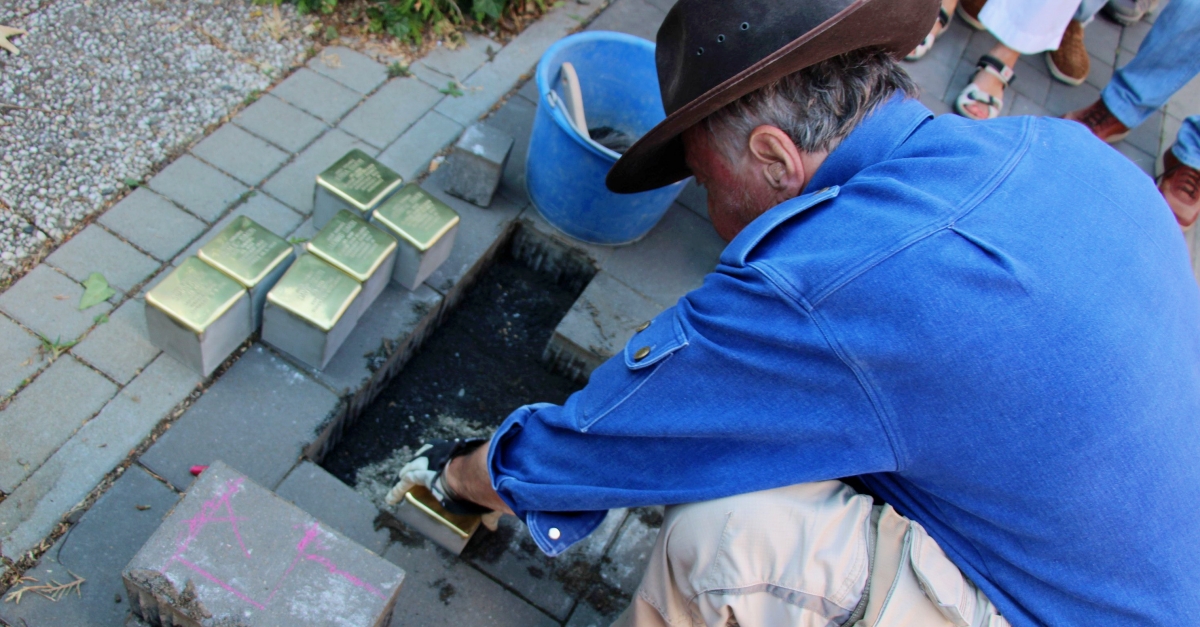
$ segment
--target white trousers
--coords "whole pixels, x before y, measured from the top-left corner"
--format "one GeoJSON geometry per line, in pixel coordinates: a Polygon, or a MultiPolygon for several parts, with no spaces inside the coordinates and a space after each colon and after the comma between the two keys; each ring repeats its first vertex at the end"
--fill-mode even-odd
{"type": "Polygon", "coordinates": [[[869,496],[859,495],[842,483],[829,480],[668,508],[645,575],[633,601],[613,627],[765,626],[827,627],[837,625],[867,627],[1009,627],[989,600],[961,573],[920,525],[899,515],[890,506],[874,507],[869,496]]]}
{"type": "Polygon", "coordinates": [[[1005,45],[1023,54],[1034,54],[1058,48],[1067,25],[1080,6],[1081,0],[988,0],[978,17],[990,33],[1005,45]]]}

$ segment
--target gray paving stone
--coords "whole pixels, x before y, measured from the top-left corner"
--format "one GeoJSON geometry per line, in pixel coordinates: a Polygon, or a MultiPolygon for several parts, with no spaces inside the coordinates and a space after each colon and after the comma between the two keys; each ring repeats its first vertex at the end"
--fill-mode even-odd
{"type": "Polygon", "coordinates": [[[588,26],[586,30],[591,31],[600,30],[621,32],[637,36],[655,42],[658,29],[667,12],[647,0],[616,0],[588,26]]]}
{"type": "Polygon", "coordinates": [[[578,381],[586,381],[594,369],[621,350],[633,335],[640,324],[653,318],[665,308],[661,305],[653,302],[604,272],[599,272],[592,280],[554,330],[543,358],[556,371],[578,381]]]}
{"type": "Polygon", "coordinates": [[[684,188],[677,198],[677,202],[695,213],[706,220],[709,220],[707,209],[707,194],[706,189],[696,183],[693,178],[684,188]]]}
{"type": "Polygon", "coordinates": [[[1044,106],[1053,116],[1061,116],[1065,113],[1091,105],[1099,98],[1100,90],[1086,83],[1076,87],[1069,86],[1054,80],[1044,106]]]}
{"type": "Polygon", "coordinates": [[[1113,146],[1113,147],[1132,161],[1150,177],[1154,176],[1156,157],[1134,146],[1127,141],[1123,141],[1113,146]]]}
{"type": "Polygon", "coordinates": [[[525,184],[525,167],[534,117],[536,113],[536,105],[531,104],[523,98],[513,97],[485,120],[485,124],[505,133],[513,138],[513,145],[504,169],[499,193],[506,194],[511,198],[519,202],[524,202],[528,199],[525,184]]]}
{"type": "Polygon", "coordinates": [[[370,93],[387,80],[387,71],[385,66],[352,49],[340,46],[326,48],[307,62],[309,68],[348,87],[353,90],[363,94],[370,93]]]}
{"type": "Polygon", "coordinates": [[[1107,63],[1111,63],[1115,61],[1117,49],[1120,45],[1122,27],[1105,19],[1095,19],[1086,27],[1084,32],[1085,46],[1091,55],[1107,63]]]}
{"type": "Polygon", "coordinates": [[[46,265],[39,265],[10,287],[0,297],[0,309],[16,320],[35,332],[52,341],[68,342],[77,338],[93,325],[95,316],[109,312],[113,306],[107,302],[102,302],[84,311],[78,310],[78,304],[84,290],[80,285],[46,265]]]}
{"type": "Polygon", "coordinates": [[[1156,154],[1161,155],[1167,150],[1171,148],[1177,140],[1178,134],[1182,126],[1182,121],[1172,116],[1165,116],[1164,123],[1162,131],[1160,144],[1156,154]]]}
{"type": "Polygon", "coordinates": [[[405,574],[401,569],[343,536],[223,463],[216,463],[205,471],[122,572],[128,593],[138,595],[130,602],[136,617],[157,619],[164,614],[175,620],[161,620],[163,625],[199,625],[201,616],[176,596],[190,589],[196,605],[205,609],[203,624],[252,624],[262,627],[289,627],[305,624],[335,624],[350,627],[384,627],[388,620],[405,574]]]}
{"type": "Polygon", "coordinates": [[[414,77],[393,79],[349,113],[339,124],[339,128],[356,136],[379,148],[386,146],[394,141],[443,98],[443,94],[414,77]]]}
{"type": "Polygon", "coordinates": [[[658,507],[632,509],[606,554],[600,573],[602,579],[627,594],[632,595],[640,583],[660,528],[662,519],[662,508],[658,507]]]}
{"type": "Polygon", "coordinates": [[[566,620],[574,606],[577,594],[588,588],[592,579],[597,577],[604,552],[613,540],[625,517],[626,510],[611,510],[602,525],[581,542],[554,558],[546,557],[529,537],[525,525],[515,517],[503,516],[498,532],[479,532],[463,551],[462,557],[533,604],[560,621],[566,620]]]}
{"type": "Polygon", "coordinates": [[[515,219],[523,208],[504,197],[497,197],[489,208],[484,209],[448,195],[443,191],[445,171],[440,168],[436,173],[421,184],[422,188],[450,206],[460,217],[460,224],[452,252],[446,262],[426,280],[426,284],[443,295],[443,315],[455,306],[462,295],[502,244],[509,233],[515,219]]]}
{"type": "Polygon", "coordinates": [[[1157,156],[1165,117],[1161,111],[1156,111],[1140,125],[1131,131],[1124,141],[1145,152],[1157,156]]]}
{"type": "Polygon", "coordinates": [[[603,614],[589,605],[586,601],[580,601],[577,605],[570,618],[566,623],[566,627],[609,627],[614,621],[619,612],[609,615],[603,614]]]}
{"type": "Polygon", "coordinates": [[[159,260],[169,260],[206,229],[205,223],[183,211],[148,189],[139,188],[100,216],[99,222],[126,239],[142,250],[149,253],[159,260]]]}
{"type": "Polygon", "coordinates": [[[915,62],[904,62],[902,65],[904,69],[920,88],[922,93],[940,99],[944,96],[953,73],[954,65],[948,64],[938,59],[923,58],[915,62]]]}
{"type": "Polygon", "coordinates": [[[1150,22],[1141,21],[1127,27],[1122,28],[1120,40],[1120,47],[1131,52],[1137,52],[1142,42],[1152,26],[1150,22]]]}
{"type": "Polygon", "coordinates": [[[177,266],[185,259],[196,254],[198,250],[223,230],[237,217],[244,216],[252,219],[275,234],[285,237],[294,230],[305,218],[280,202],[262,192],[251,192],[251,196],[213,226],[172,261],[173,265],[177,266]]]}
{"type": "Polygon", "coordinates": [[[379,161],[399,174],[407,181],[413,181],[427,172],[431,160],[436,154],[455,140],[463,130],[463,126],[435,111],[429,111],[407,130],[378,156],[379,161]]]}
{"type": "Polygon", "coordinates": [[[288,104],[271,94],[265,94],[256,103],[239,113],[232,122],[289,152],[295,153],[300,151],[328,129],[325,123],[303,111],[288,104]]]}
{"type": "Polygon", "coordinates": [[[1033,116],[1047,116],[1048,114],[1044,107],[1032,101],[1022,94],[1014,94],[1014,100],[1009,110],[1009,115],[1016,116],[1032,115],[1033,116]]]}
{"type": "Polygon", "coordinates": [[[493,56],[504,46],[481,35],[469,32],[465,37],[465,45],[452,50],[444,46],[435,47],[422,59],[412,64],[410,69],[419,77],[431,85],[441,87],[449,80],[460,80],[467,77],[489,60],[488,47],[492,49],[493,56]]]}
{"type": "Polygon", "coordinates": [[[391,545],[383,557],[404,569],[406,578],[393,613],[393,625],[419,625],[423,627],[552,627],[558,623],[481,573],[432,543],[417,537],[407,543],[397,542],[391,545]]]}
{"type": "Polygon", "coordinates": [[[456,143],[444,166],[448,169],[446,192],[482,207],[487,207],[499,186],[514,143],[512,136],[486,123],[481,122],[468,127],[456,143]]]}
{"type": "Polygon", "coordinates": [[[339,400],[333,394],[260,345],[255,343],[140,459],[141,463],[179,489],[185,489],[192,480],[189,470],[192,465],[206,465],[220,459],[243,470],[252,480],[271,488],[276,486],[300,457],[303,448],[336,409],[339,400]]]}
{"type": "Polygon", "coordinates": [[[1011,96],[1013,92],[1021,94],[1036,104],[1040,105],[1045,102],[1054,79],[1049,76],[1046,67],[1045,55],[1038,55],[1030,56],[1026,55],[1020,58],[1014,71],[1018,77],[1011,85],[1011,89],[1006,90],[1006,98],[1011,96]]]}
{"type": "Polygon", "coordinates": [[[649,3],[657,7],[661,10],[665,12],[669,11],[675,4],[677,0],[648,0],[649,3]]]}
{"type": "Polygon", "coordinates": [[[291,162],[275,174],[262,186],[263,190],[305,216],[312,213],[313,194],[316,176],[352,149],[356,148],[373,157],[379,153],[377,149],[354,137],[340,130],[334,129],[324,135],[310,145],[291,162]]]}
{"type": "Polygon", "coordinates": [[[999,41],[989,32],[985,30],[975,30],[973,28],[963,55],[961,61],[971,64],[972,69],[982,55],[987,54],[999,41]]]}
{"type": "Polygon", "coordinates": [[[532,78],[527,80],[517,92],[517,96],[523,98],[536,105],[539,101],[539,97],[536,79],[532,78]]]}
{"type": "Polygon", "coordinates": [[[25,573],[43,583],[53,580],[63,583],[73,580],[72,573],[86,580],[78,597],[70,596],[58,603],[34,594],[27,594],[20,604],[0,603],[0,619],[11,625],[26,625],[30,627],[124,627],[129,607],[120,571],[160,524],[163,517],[179,499],[178,495],[136,465],[124,472],[82,517],[79,522],[44,555],[38,565],[25,573]]]}
{"type": "Polygon", "coordinates": [[[1190,116],[1200,114],[1200,75],[1197,75],[1182,88],[1176,92],[1168,102],[1166,112],[1181,120],[1190,116]]]}
{"type": "Polygon", "coordinates": [[[0,414],[0,458],[7,461],[0,466],[0,491],[12,493],[14,488],[39,467],[117,392],[116,386],[69,355],[63,355],[19,393],[0,414]]]}
{"type": "Polygon", "coordinates": [[[275,491],[277,495],[293,503],[329,527],[341,533],[351,540],[378,554],[383,554],[389,543],[389,533],[385,528],[376,529],[374,522],[379,513],[378,509],[362,495],[312,462],[304,461],[292,470],[275,491]]]}
{"type": "Polygon", "coordinates": [[[1091,85],[1101,90],[1103,90],[1111,79],[1114,71],[1112,64],[1103,62],[1093,56],[1090,60],[1089,74],[1086,80],[1087,84],[1091,85]]]}
{"type": "MultiPolygon", "coordinates": [[[[935,99],[929,96],[922,94],[919,98],[920,102],[930,109],[934,116],[952,113],[951,107],[941,100],[935,99]]],[[[707,213],[697,214],[706,219],[708,219],[707,213]]]]}
{"type": "Polygon", "coordinates": [[[468,79],[462,82],[462,96],[448,96],[435,107],[436,111],[463,125],[469,125],[475,122],[491,108],[493,104],[516,85],[519,77],[490,63],[484,65],[468,79]]]}
{"type": "MultiPolygon", "coordinates": [[[[150,180],[147,185],[152,189],[181,205],[194,215],[209,223],[214,222],[249,189],[229,176],[189,155],[183,155],[150,180]]],[[[262,146],[270,149],[264,142],[262,146]]]]}
{"type": "Polygon", "coordinates": [[[154,274],[161,266],[160,262],[144,254],[97,225],[93,223],[61,246],[46,259],[47,263],[61,270],[77,281],[83,282],[94,272],[100,272],[112,287],[123,292],[128,292],[154,274]]]}
{"type": "Polygon", "coordinates": [[[315,72],[306,68],[300,68],[272,90],[271,94],[292,105],[311,114],[327,123],[334,123],[356,105],[361,99],[361,94],[315,72]]]}
{"type": "Polygon", "coordinates": [[[200,381],[198,377],[169,358],[160,357],[104,407],[103,411],[80,429],[0,505],[0,544],[6,557],[12,558],[31,548],[51,531],[54,525],[99,484],[103,477],[125,459],[136,446],[147,437],[162,418],[191,392],[200,381]]]}
{"type": "Polygon", "coordinates": [[[0,355],[5,355],[4,359],[0,359],[0,400],[7,398],[27,379],[46,365],[40,350],[40,340],[6,317],[0,316],[0,355]]]}
{"type": "MultiPolygon", "coordinates": [[[[520,217],[521,228],[515,236],[514,253],[528,265],[539,272],[553,276],[557,282],[573,274],[594,274],[603,262],[609,258],[615,249],[614,247],[587,243],[573,239],[550,225],[534,206],[530,205],[522,213],[520,217]],[[527,253],[518,249],[526,244],[522,241],[527,238],[535,240],[529,243],[535,249],[527,253]],[[581,257],[582,261],[562,258],[565,256],[581,257]],[[546,259],[535,259],[542,256],[546,259]]],[[[581,291],[585,286],[581,284],[577,287],[581,291]]]]}
{"type": "MultiPolygon", "coordinates": [[[[974,30],[960,19],[954,18],[948,27],[937,39],[936,43],[918,63],[929,61],[935,61],[948,68],[954,68],[962,57],[974,30]]],[[[944,93],[936,95],[939,99],[944,96],[944,93]]]]}
{"type": "Polygon", "coordinates": [[[128,383],[162,351],[149,342],[144,311],[144,302],[139,299],[129,299],[109,315],[108,322],[99,325],[82,341],[72,349],[72,353],[122,384],[128,383]]]}
{"type": "Polygon", "coordinates": [[[642,240],[636,244],[616,249],[610,258],[602,264],[602,269],[651,300],[665,307],[671,306],[687,292],[701,285],[705,276],[714,269],[725,243],[717,235],[711,225],[676,203],[668,211],[661,222],[642,240]]]}
{"type": "Polygon", "coordinates": [[[252,186],[256,185],[280,167],[290,155],[233,124],[225,124],[207,137],[190,151],[210,164],[231,175],[243,183],[252,186]]]}

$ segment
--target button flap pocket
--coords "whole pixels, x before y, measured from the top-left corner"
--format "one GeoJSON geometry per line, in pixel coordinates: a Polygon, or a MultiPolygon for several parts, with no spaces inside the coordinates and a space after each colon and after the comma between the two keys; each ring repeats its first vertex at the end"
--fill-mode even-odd
{"type": "Polygon", "coordinates": [[[680,348],[687,345],[687,340],[677,319],[675,309],[671,308],[652,320],[647,327],[636,333],[628,342],[624,351],[624,360],[627,367],[632,370],[638,370],[658,363],[680,348]]]}
{"type": "Polygon", "coordinates": [[[912,566],[922,589],[946,619],[960,627],[968,627],[973,623],[975,612],[975,594],[967,580],[935,541],[918,525],[913,524],[914,533],[911,554],[912,566]]]}

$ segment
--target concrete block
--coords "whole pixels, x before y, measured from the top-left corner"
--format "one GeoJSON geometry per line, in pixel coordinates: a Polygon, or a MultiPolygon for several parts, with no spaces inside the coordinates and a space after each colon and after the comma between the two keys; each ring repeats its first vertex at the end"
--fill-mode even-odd
{"type": "Polygon", "coordinates": [[[1198,103],[1200,103],[1200,75],[1198,75],[1177,91],[1168,102],[1166,112],[1170,115],[1182,120],[1192,115],[1196,115],[1198,111],[1198,103]]]}
{"type": "Polygon", "coordinates": [[[648,507],[631,510],[607,552],[600,573],[601,577],[605,582],[630,595],[635,592],[641,580],[659,532],[663,518],[662,507],[648,507]]]}
{"type": "Polygon", "coordinates": [[[300,68],[272,90],[271,94],[292,105],[311,114],[327,123],[333,124],[361,101],[362,94],[352,90],[335,81],[306,68],[300,68]]]}
{"type": "Polygon", "coordinates": [[[173,260],[173,265],[177,266],[188,257],[195,256],[201,247],[209,242],[231,224],[235,218],[244,216],[253,220],[273,233],[286,238],[304,221],[304,217],[267,194],[259,192],[251,192],[250,197],[243,203],[236,206],[232,212],[225,216],[173,260]]]}
{"type": "Polygon", "coordinates": [[[1120,44],[1122,27],[1117,24],[1105,19],[1095,19],[1087,25],[1084,33],[1085,45],[1089,53],[1096,58],[1107,63],[1113,63],[1120,44]]]}
{"type": "Polygon", "coordinates": [[[513,145],[504,169],[500,188],[501,192],[520,203],[526,202],[528,198],[525,185],[525,165],[536,107],[522,98],[510,98],[506,103],[486,119],[487,125],[505,133],[513,138],[513,145]]]}
{"type": "Polygon", "coordinates": [[[460,217],[459,232],[449,258],[425,281],[444,296],[443,315],[455,306],[462,295],[507,239],[511,232],[515,219],[523,208],[503,197],[498,198],[489,209],[482,209],[472,204],[450,196],[443,191],[445,173],[440,169],[421,185],[424,190],[453,209],[460,217]]]}
{"type": "Polygon", "coordinates": [[[460,218],[451,208],[430,195],[418,186],[410,184],[395,194],[380,206],[373,217],[372,223],[397,241],[397,258],[391,279],[407,289],[414,290],[426,280],[449,256],[455,241],[460,218]]]}
{"type": "MultiPolygon", "coordinates": [[[[937,99],[925,94],[921,94],[918,99],[921,103],[928,107],[935,116],[942,115],[953,112],[951,107],[941,100],[937,99]]],[[[702,217],[708,219],[707,212],[702,217]]],[[[691,209],[690,205],[688,208],[691,209]]]]}
{"type": "Polygon", "coordinates": [[[477,123],[467,128],[455,145],[446,165],[449,171],[446,177],[446,192],[482,207],[488,206],[499,184],[514,142],[512,137],[483,123],[477,123]]]}
{"type": "Polygon", "coordinates": [[[585,600],[581,600],[576,606],[569,619],[566,623],[566,627],[609,627],[613,623],[620,611],[607,615],[594,608],[585,600]]]}
{"type": "Polygon", "coordinates": [[[380,162],[399,173],[407,181],[413,181],[427,172],[430,162],[436,154],[452,142],[463,131],[463,126],[434,111],[429,111],[381,153],[378,158],[380,162]]]}
{"type": "Polygon", "coordinates": [[[83,312],[78,309],[78,303],[84,292],[82,286],[45,265],[36,267],[0,295],[0,309],[16,320],[48,340],[66,342],[76,339],[92,326],[95,316],[109,312],[112,306],[106,302],[100,303],[83,312]]]}
{"type": "Polygon", "coordinates": [[[301,624],[337,624],[349,627],[387,627],[404,574],[402,570],[342,535],[219,461],[208,468],[122,572],[134,615],[152,625],[195,625],[207,627],[232,624],[250,624],[263,627],[289,627],[301,624]]]}
{"type": "Polygon", "coordinates": [[[225,124],[207,137],[191,150],[192,154],[225,172],[247,185],[255,186],[276,170],[289,158],[289,154],[277,148],[233,124],[225,124]]]}
{"type": "Polygon", "coordinates": [[[600,267],[626,285],[664,307],[673,306],[681,296],[702,284],[705,276],[713,270],[725,244],[716,233],[711,225],[676,203],[668,211],[661,222],[641,241],[633,245],[617,248],[600,267]]]}
{"type": "Polygon", "coordinates": [[[571,291],[582,292],[595,273],[601,262],[611,256],[614,249],[610,247],[579,242],[566,236],[549,224],[537,211],[535,207],[529,206],[521,214],[519,227],[513,237],[511,250],[514,256],[528,266],[550,277],[571,291]]]}
{"type": "Polygon", "coordinates": [[[219,458],[238,465],[254,481],[272,488],[279,483],[299,458],[303,449],[318,430],[337,410],[338,400],[335,395],[260,345],[256,344],[248,349],[140,459],[141,463],[179,489],[185,489],[192,480],[189,470],[192,465],[208,465],[219,458]]]}
{"type": "Polygon", "coordinates": [[[1159,147],[1155,152],[1160,156],[1172,147],[1177,140],[1179,132],[1182,127],[1182,121],[1172,116],[1165,116],[1164,118],[1159,147]]]}
{"type": "Polygon", "coordinates": [[[148,189],[139,188],[101,215],[98,220],[103,225],[159,260],[170,260],[204,231],[207,226],[204,222],[183,211],[148,189]]]}
{"type": "Polygon", "coordinates": [[[420,625],[424,627],[460,627],[466,625],[482,627],[554,627],[557,622],[483,574],[419,537],[406,537],[391,545],[385,554],[385,558],[404,569],[406,580],[398,597],[392,620],[395,625],[420,625]]]}
{"type": "Polygon", "coordinates": [[[60,520],[93,490],[105,476],[124,460],[130,453],[174,407],[191,393],[201,379],[170,359],[159,358],[103,408],[100,414],[86,423],[0,505],[0,543],[4,556],[14,559],[40,542],[60,520]]]}
{"type": "Polygon", "coordinates": [[[48,458],[115,395],[118,387],[69,355],[63,355],[19,393],[0,414],[0,459],[6,460],[0,467],[0,491],[10,493],[48,458]]]}
{"type": "Polygon", "coordinates": [[[498,532],[481,531],[463,553],[463,558],[559,621],[564,621],[569,615],[578,595],[586,591],[598,579],[603,555],[625,518],[626,510],[611,510],[602,525],[581,542],[554,558],[547,558],[529,537],[525,525],[513,516],[503,517],[498,532]]]}
{"type": "Polygon", "coordinates": [[[327,47],[308,62],[308,67],[324,76],[334,80],[351,89],[363,94],[373,91],[387,80],[387,71],[385,66],[354,50],[340,46],[327,47]]]}
{"type": "Polygon", "coordinates": [[[86,580],[78,597],[67,597],[61,602],[54,602],[38,595],[26,594],[20,604],[8,603],[0,604],[0,619],[11,625],[93,627],[116,627],[124,624],[130,608],[119,572],[157,528],[166,512],[177,502],[179,496],[136,465],[124,472],[83,516],[78,523],[43,556],[37,566],[25,572],[40,583],[72,581],[76,575],[86,580]]]}
{"type": "Polygon", "coordinates": [[[325,123],[303,111],[288,104],[271,94],[264,94],[259,100],[233,118],[233,123],[243,128],[291,153],[299,152],[328,129],[325,123]]]}
{"type": "Polygon", "coordinates": [[[375,506],[362,495],[310,461],[303,461],[290,472],[275,492],[279,496],[290,501],[326,525],[373,552],[382,555],[390,542],[390,536],[386,529],[376,528],[375,521],[379,514],[375,506]]]}
{"type": "MultiPolygon", "coordinates": [[[[969,63],[973,68],[981,56],[988,53],[999,41],[987,30],[974,30],[973,28],[961,59],[961,62],[969,63]]],[[[961,21],[960,18],[954,21],[961,21]]]]}
{"type": "Polygon", "coordinates": [[[92,224],[66,242],[47,258],[47,262],[77,281],[83,282],[94,272],[100,272],[112,287],[123,292],[128,292],[143,282],[158,270],[161,263],[130,246],[96,224],[92,224]]]}
{"type": "Polygon", "coordinates": [[[587,27],[588,31],[600,30],[621,32],[637,36],[655,42],[658,29],[666,15],[666,11],[647,0],[616,0],[587,27]]]}
{"type": "Polygon", "coordinates": [[[316,176],[351,150],[358,149],[373,157],[378,153],[376,149],[344,132],[334,129],[321,137],[302,152],[290,163],[275,174],[262,186],[263,190],[306,217],[313,212],[313,193],[316,176]]]}
{"type": "Polygon", "coordinates": [[[40,340],[6,317],[0,316],[0,354],[5,355],[4,359],[0,360],[0,399],[4,399],[11,395],[22,383],[46,364],[40,350],[41,344],[40,340]]]}
{"type": "Polygon", "coordinates": [[[642,325],[662,311],[664,307],[648,299],[604,272],[599,272],[589,284],[556,328],[545,349],[543,359],[553,370],[578,381],[585,382],[595,368],[619,352],[642,325]]]}
{"type": "Polygon", "coordinates": [[[146,294],[145,316],[149,337],[152,343],[172,357],[204,377],[209,376],[241,344],[253,333],[251,305],[247,291],[234,280],[196,258],[188,258],[146,294]]]}
{"type": "Polygon", "coordinates": [[[159,354],[160,350],[150,342],[144,311],[144,303],[131,298],[109,315],[108,322],[98,325],[89,335],[71,350],[74,355],[84,360],[121,384],[128,383],[159,354]]]}
{"type": "Polygon", "coordinates": [[[413,77],[393,79],[349,113],[339,124],[339,128],[360,138],[378,148],[383,148],[394,141],[444,97],[438,90],[413,77]]]}
{"type": "Polygon", "coordinates": [[[320,370],[332,359],[352,330],[364,309],[361,305],[362,285],[329,263],[310,254],[303,254],[297,260],[268,294],[263,314],[262,340],[308,367],[320,370]]]}
{"type": "Polygon", "coordinates": [[[316,176],[313,199],[313,225],[322,230],[341,211],[346,211],[363,220],[369,220],[374,210],[390,195],[404,183],[401,176],[360,150],[355,149],[348,152],[316,176]]]}
{"type": "MultiPolygon", "coordinates": [[[[191,156],[184,154],[149,181],[147,185],[152,189],[181,205],[194,215],[211,224],[224,214],[249,189],[238,181],[191,156]]],[[[235,129],[229,133],[241,132],[235,129]]],[[[267,167],[273,169],[277,164],[267,167]]]]}

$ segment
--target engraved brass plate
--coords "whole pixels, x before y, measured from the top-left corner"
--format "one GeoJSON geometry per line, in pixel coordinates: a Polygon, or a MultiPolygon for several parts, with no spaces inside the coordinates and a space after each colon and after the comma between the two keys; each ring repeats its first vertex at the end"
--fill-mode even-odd
{"type": "Polygon", "coordinates": [[[361,284],[342,271],[312,255],[301,255],[266,296],[269,302],[286,310],[324,331],[330,331],[361,291],[361,284]]]}
{"type": "Polygon", "coordinates": [[[360,282],[365,282],[385,260],[390,253],[397,247],[396,241],[386,233],[347,211],[342,209],[305,245],[308,251],[350,275],[360,282]]]}
{"type": "Polygon", "coordinates": [[[411,184],[406,186],[385,201],[375,212],[375,218],[397,236],[405,240],[422,252],[427,250],[452,228],[459,223],[460,218],[454,210],[416,185],[411,184]]]}
{"type": "Polygon", "coordinates": [[[246,216],[240,216],[197,252],[200,259],[220,270],[247,288],[252,288],[292,252],[292,245],[246,216]]]}
{"type": "Polygon", "coordinates": [[[246,291],[241,285],[221,272],[195,257],[188,257],[160,283],[147,293],[145,301],[195,333],[200,334],[232,307],[246,291]]]}
{"type": "Polygon", "coordinates": [[[445,510],[429,490],[422,486],[416,486],[405,494],[406,501],[455,533],[466,540],[478,527],[481,523],[481,517],[473,515],[463,515],[453,514],[445,510]]]}
{"type": "Polygon", "coordinates": [[[327,169],[318,175],[316,179],[317,183],[361,211],[367,211],[403,183],[401,176],[358,149],[353,149],[327,169]]]}

